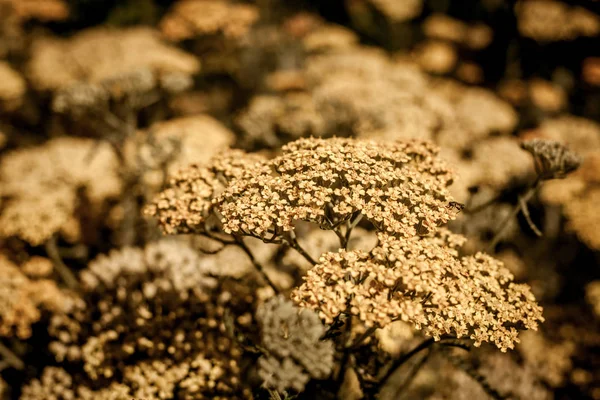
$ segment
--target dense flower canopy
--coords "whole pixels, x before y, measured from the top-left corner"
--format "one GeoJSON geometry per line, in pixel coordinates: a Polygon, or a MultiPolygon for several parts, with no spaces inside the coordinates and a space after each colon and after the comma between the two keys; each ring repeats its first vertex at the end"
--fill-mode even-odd
{"type": "Polygon", "coordinates": [[[437,156],[438,148],[428,142],[414,141],[383,143],[373,141],[335,138],[331,139],[302,139],[284,146],[281,155],[270,160],[252,162],[257,158],[234,152],[217,157],[205,168],[193,166],[183,171],[172,180],[171,184],[146,211],[151,215],[158,216],[165,233],[175,233],[193,231],[202,228],[208,214],[213,211],[219,213],[225,233],[255,236],[266,240],[294,230],[294,221],[310,221],[326,228],[350,220],[360,213],[378,229],[395,235],[408,236],[426,233],[456,216],[457,209],[453,207],[447,189],[453,178],[452,172],[437,156]]]}
{"type": "Polygon", "coordinates": [[[483,253],[465,257],[459,257],[456,249],[465,241],[463,237],[441,230],[436,237],[394,238],[381,233],[380,244],[369,253],[362,251],[342,251],[335,253],[325,253],[314,268],[308,271],[304,284],[295,290],[292,297],[299,305],[316,310],[329,324],[346,309],[349,298],[349,313],[357,316],[368,326],[384,326],[395,320],[411,322],[418,329],[439,340],[443,335],[466,336],[474,340],[476,346],[486,341],[494,343],[503,351],[514,347],[514,343],[518,342],[517,329],[537,329],[538,322],[543,321],[542,312],[528,286],[514,283],[512,274],[497,260],[483,253]]]}

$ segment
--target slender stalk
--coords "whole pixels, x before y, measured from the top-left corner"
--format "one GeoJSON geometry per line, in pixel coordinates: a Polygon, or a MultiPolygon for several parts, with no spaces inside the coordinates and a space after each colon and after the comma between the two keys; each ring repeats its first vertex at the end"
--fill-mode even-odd
{"type": "Polygon", "coordinates": [[[531,218],[527,204],[522,197],[519,197],[519,202],[524,216],[530,228],[538,237],[544,236],[543,235],[541,231],[535,224],[531,218]]]}
{"type": "Polygon", "coordinates": [[[276,391],[271,389],[267,389],[268,393],[269,393],[270,397],[271,400],[282,400],[281,395],[276,391]]]}
{"type": "Polygon", "coordinates": [[[340,362],[340,369],[337,377],[337,381],[338,387],[342,385],[347,367],[351,351],[351,347],[347,346],[352,330],[352,323],[353,319],[351,315],[348,315],[346,324],[344,330],[343,339],[342,343],[343,347],[342,358],[340,362]]]}
{"type": "Polygon", "coordinates": [[[396,389],[394,398],[400,399],[402,395],[410,386],[419,372],[426,363],[430,357],[432,353],[431,348],[427,352],[417,363],[411,370],[397,389],[396,389]]]}
{"type": "Polygon", "coordinates": [[[24,363],[18,356],[2,343],[0,341],[0,354],[4,359],[6,363],[16,369],[20,370],[24,369],[25,365],[24,363]]]}
{"type": "Polygon", "coordinates": [[[241,237],[233,236],[237,244],[247,255],[251,261],[253,265],[262,277],[273,290],[277,294],[281,293],[279,289],[268,276],[263,266],[256,260],[254,256],[241,237]]]}
{"type": "Polygon", "coordinates": [[[64,264],[60,255],[57,245],[56,237],[54,235],[46,242],[45,247],[47,253],[54,265],[56,272],[60,275],[62,279],[69,288],[75,290],[79,287],[79,283],[75,276],[69,268],[69,267],[64,264]]]}
{"type": "Polygon", "coordinates": [[[288,241],[289,245],[306,259],[313,266],[317,264],[317,263],[301,246],[298,242],[294,232],[292,231],[289,236],[288,241]]]}
{"type": "Polygon", "coordinates": [[[340,242],[340,244],[341,248],[346,249],[347,247],[347,243],[345,235],[343,235],[341,231],[338,226],[338,228],[333,229],[334,232],[337,236],[340,242]]]}
{"type": "Polygon", "coordinates": [[[469,214],[474,214],[479,212],[483,210],[501,199],[501,195],[497,195],[476,206],[472,207],[465,207],[464,213],[469,214]]]}
{"type": "Polygon", "coordinates": [[[363,215],[359,211],[358,213],[349,223],[345,234],[344,241],[345,244],[344,249],[346,249],[348,244],[350,240],[351,234],[353,230],[358,224],[362,219],[363,215]]]}
{"type": "Polygon", "coordinates": [[[390,367],[379,381],[380,381],[380,387],[385,386],[387,382],[394,373],[399,368],[410,359],[415,355],[433,345],[435,342],[434,338],[429,338],[410,351],[399,358],[393,361],[390,367]]]}
{"type": "Polygon", "coordinates": [[[508,396],[503,395],[490,385],[485,377],[477,371],[477,369],[467,361],[458,357],[447,351],[444,351],[447,349],[442,349],[442,354],[453,364],[464,371],[466,373],[479,384],[484,391],[494,400],[503,400],[508,398],[508,396]]]}
{"type": "Polygon", "coordinates": [[[504,233],[508,227],[511,220],[515,218],[522,209],[522,205],[527,203],[533,196],[539,188],[542,180],[538,177],[533,184],[531,184],[523,196],[519,200],[517,204],[514,208],[510,215],[508,215],[505,219],[500,225],[499,229],[492,240],[489,246],[489,252],[493,251],[496,246],[501,239],[504,233]]]}
{"type": "Polygon", "coordinates": [[[357,339],[355,341],[352,345],[349,346],[350,349],[355,349],[358,347],[377,330],[377,326],[373,326],[368,329],[357,339]]]}

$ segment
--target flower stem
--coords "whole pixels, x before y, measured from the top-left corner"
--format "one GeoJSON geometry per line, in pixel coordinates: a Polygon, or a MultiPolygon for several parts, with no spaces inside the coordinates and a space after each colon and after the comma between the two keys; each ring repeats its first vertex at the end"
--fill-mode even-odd
{"type": "Polygon", "coordinates": [[[300,254],[313,266],[317,264],[317,263],[301,246],[298,242],[294,232],[292,231],[289,236],[288,242],[290,246],[300,254]]]}
{"type": "Polygon", "coordinates": [[[432,338],[429,338],[407,353],[402,356],[396,360],[394,360],[383,376],[380,380],[380,387],[384,387],[387,383],[390,378],[395,372],[399,368],[410,359],[417,354],[433,345],[436,341],[432,338]]]}
{"type": "Polygon", "coordinates": [[[4,359],[6,363],[16,369],[20,370],[24,369],[25,365],[23,361],[7,347],[2,343],[0,341],[0,354],[4,359]]]}
{"type": "Polygon", "coordinates": [[[275,294],[279,294],[281,292],[268,276],[263,266],[256,260],[254,256],[241,237],[234,236],[234,238],[239,247],[246,253],[253,265],[262,277],[273,290],[274,290],[275,294]]]}
{"type": "Polygon", "coordinates": [[[513,209],[510,215],[508,215],[500,225],[500,228],[494,236],[489,246],[489,252],[492,252],[501,239],[504,233],[508,227],[510,223],[518,214],[522,209],[524,204],[526,207],[527,202],[531,199],[541,185],[541,179],[538,177],[528,188],[524,195],[520,197],[518,203],[513,209]]]}
{"type": "Polygon", "coordinates": [[[68,266],[65,265],[61,257],[57,246],[56,237],[54,236],[47,241],[45,245],[46,251],[53,263],[56,271],[61,277],[62,279],[69,288],[75,290],[77,289],[79,285],[78,281],[68,266]]]}

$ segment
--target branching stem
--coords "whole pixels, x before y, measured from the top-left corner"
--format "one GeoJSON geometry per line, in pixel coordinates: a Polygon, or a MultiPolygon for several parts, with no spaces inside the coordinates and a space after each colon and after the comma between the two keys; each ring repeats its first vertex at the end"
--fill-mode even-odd
{"type": "Polygon", "coordinates": [[[402,356],[396,360],[394,360],[383,376],[380,380],[380,387],[385,386],[390,377],[394,374],[396,370],[415,355],[433,345],[436,341],[432,338],[429,338],[407,353],[402,356]]]}
{"type": "Polygon", "coordinates": [[[5,363],[18,370],[23,370],[25,366],[24,362],[12,351],[2,343],[0,341],[0,354],[4,359],[5,363]]]}
{"type": "Polygon", "coordinates": [[[372,326],[363,333],[359,338],[355,340],[353,344],[348,347],[353,350],[357,348],[368,338],[373,335],[373,333],[377,330],[377,326],[372,326]]]}
{"type": "Polygon", "coordinates": [[[262,277],[273,290],[274,290],[275,294],[279,294],[280,290],[277,287],[268,276],[264,268],[255,258],[251,251],[244,242],[242,238],[237,236],[233,236],[237,244],[247,255],[251,261],[253,265],[262,277]]]}
{"type": "Polygon", "coordinates": [[[539,188],[542,182],[539,176],[528,188],[524,195],[520,197],[518,202],[512,211],[502,222],[499,229],[492,240],[489,247],[489,251],[492,252],[501,239],[505,231],[508,227],[510,223],[518,214],[522,210],[522,206],[527,204],[527,203],[533,196],[539,188]]]}
{"type": "Polygon", "coordinates": [[[302,247],[298,242],[295,234],[292,230],[288,237],[288,241],[289,245],[306,259],[313,266],[317,264],[317,263],[302,247]]]}
{"type": "Polygon", "coordinates": [[[45,247],[46,251],[53,263],[56,271],[61,277],[62,279],[69,288],[75,290],[79,287],[78,281],[68,266],[64,264],[60,255],[57,245],[57,241],[55,236],[53,236],[46,242],[45,247]]]}
{"type": "Polygon", "coordinates": [[[409,373],[398,387],[395,394],[394,398],[400,399],[402,394],[409,388],[414,379],[422,368],[426,363],[430,357],[432,353],[431,348],[427,352],[413,367],[409,373]]]}

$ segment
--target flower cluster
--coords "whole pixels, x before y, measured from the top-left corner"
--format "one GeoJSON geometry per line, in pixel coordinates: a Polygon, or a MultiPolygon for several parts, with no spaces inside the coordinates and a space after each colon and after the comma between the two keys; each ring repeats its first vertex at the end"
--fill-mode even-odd
{"type": "Polygon", "coordinates": [[[91,29],[80,33],[69,39],[41,38],[33,43],[32,56],[28,67],[30,79],[37,90],[54,90],[66,88],[71,85],[82,82],[99,83],[113,78],[122,77],[145,68],[160,77],[171,73],[192,74],[199,70],[200,64],[196,58],[178,49],[169,46],[161,41],[157,33],[151,29],[142,27],[120,30],[101,28],[91,29]]]}
{"type": "Polygon", "coordinates": [[[0,111],[11,110],[20,105],[21,102],[26,90],[26,83],[22,76],[9,65],[6,62],[0,61],[0,111]]]}
{"type": "Polygon", "coordinates": [[[14,151],[4,156],[0,165],[0,196],[7,199],[0,215],[0,237],[16,236],[35,246],[43,243],[56,233],[64,233],[68,236],[77,238],[80,230],[75,219],[75,213],[79,200],[78,195],[81,190],[92,208],[88,212],[93,215],[102,209],[107,200],[116,198],[121,192],[121,179],[118,172],[117,160],[109,146],[90,140],[65,137],[54,139],[42,146],[14,151]],[[76,227],[73,232],[73,222],[76,227]]]}
{"type": "MultiPolygon", "coordinates": [[[[165,240],[148,244],[145,248],[124,248],[93,260],[81,275],[84,292],[83,299],[64,312],[56,313],[52,318],[49,331],[54,340],[49,347],[59,363],[81,362],[86,375],[82,382],[112,382],[124,368],[125,379],[135,388],[161,387],[167,392],[176,393],[183,398],[217,395],[242,396],[245,390],[240,362],[242,350],[227,333],[224,314],[231,313],[236,324],[247,326],[252,322],[253,295],[250,288],[231,280],[217,280],[207,275],[212,272],[202,268],[198,254],[187,245],[180,242],[165,240]],[[164,380],[168,382],[170,389],[165,388],[164,380]]],[[[150,392],[138,391],[142,398],[150,392]]]]}
{"type": "Polygon", "coordinates": [[[186,0],[178,0],[160,23],[161,30],[168,39],[176,41],[202,36],[221,34],[228,38],[233,39],[244,36],[259,16],[257,8],[251,5],[233,3],[227,0],[210,0],[206,1],[186,0]]]}
{"type": "Polygon", "coordinates": [[[527,0],[518,2],[515,7],[518,23],[519,32],[524,36],[534,39],[541,42],[546,42],[566,40],[572,40],[580,36],[596,36],[600,31],[600,17],[582,7],[570,6],[563,2],[551,0],[527,0]]]}
{"type": "Polygon", "coordinates": [[[69,295],[61,291],[53,280],[47,279],[29,279],[19,267],[7,259],[4,255],[0,255],[0,302],[0,336],[8,337],[15,336],[22,339],[28,339],[32,333],[32,325],[41,319],[43,311],[58,312],[70,306],[71,300],[69,295]]]}
{"type": "Polygon", "coordinates": [[[438,148],[426,142],[412,141],[384,144],[373,141],[337,139],[302,139],[284,146],[282,154],[271,160],[249,164],[241,157],[235,158],[233,153],[228,156],[239,164],[218,166],[228,157],[218,157],[206,168],[193,167],[180,173],[147,211],[150,215],[157,215],[165,232],[183,232],[204,223],[208,212],[214,210],[220,214],[224,232],[254,236],[267,240],[293,230],[295,221],[308,221],[326,227],[349,220],[359,212],[379,230],[399,235],[410,236],[426,233],[456,216],[456,210],[449,206],[451,199],[446,188],[452,181],[452,173],[444,163],[437,158],[438,148]],[[221,183],[216,173],[230,177],[221,193],[216,195],[221,183]]]}
{"type": "Polygon", "coordinates": [[[473,256],[459,258],[455,248],[464,241],[460,236],[449,234],[437,239],[415,237],[407,238],[394,238],[380,234],[380,245],[368,253],[360,251],[343,251],[323,254],[317,265],[307,273],[304,284],[294,291],[293,298],[298,304],[318,311],[320,316],[330,323],[342,312],[347,312],[348,300],[350,313],[357,316],[368,326],[384,326],[395,320],[409,321],[426,334],[438,339],[445,335],[466,336],[474,340],[476,345],[486,342],[493,342],[503,351],[514,347],[519,329],[537,329],[538,322],[543,321],[541,311],[527,285],[513,283],[513,276],[500,262],[487,255],[480,253],[473,256]]]}

